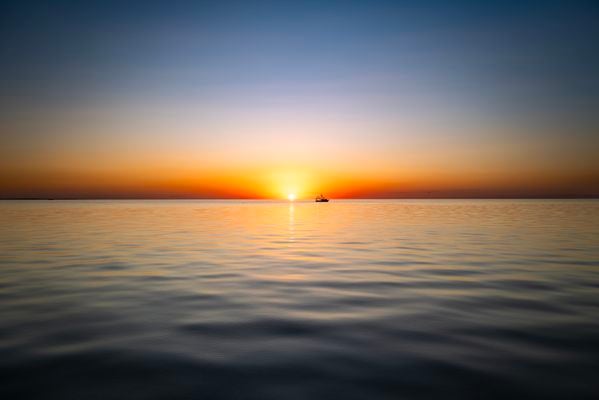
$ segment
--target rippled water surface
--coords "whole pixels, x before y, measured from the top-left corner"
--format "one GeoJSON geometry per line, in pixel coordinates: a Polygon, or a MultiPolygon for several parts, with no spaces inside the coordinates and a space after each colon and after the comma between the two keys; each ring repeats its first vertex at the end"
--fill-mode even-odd
{"type": "Polygon", "coordinates": [[[595,201],[334,201],[329,204],[214,201],[0,201],[0,398],[115,399],[353,399],[472,398],[596,398],[599,394],[599,202],[595,201]]]}

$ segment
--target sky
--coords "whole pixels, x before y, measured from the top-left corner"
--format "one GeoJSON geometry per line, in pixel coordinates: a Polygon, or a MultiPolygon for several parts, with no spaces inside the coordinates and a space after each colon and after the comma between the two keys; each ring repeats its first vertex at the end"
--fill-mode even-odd
{"type": "Polygon", "coordinates": [[[0,198],[285,198],[292,193],[299,198],[312,198],[320,192],[334,198],[470,197],[599,197],[599,3],[595,1],[285,1],[5,1],[0,4],[0,198]]]}

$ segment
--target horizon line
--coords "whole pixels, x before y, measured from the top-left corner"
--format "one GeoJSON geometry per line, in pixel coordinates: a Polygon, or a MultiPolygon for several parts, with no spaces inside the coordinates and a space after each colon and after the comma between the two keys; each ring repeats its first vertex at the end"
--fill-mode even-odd
{"type": "MultiPolygon", "coordinates": [[[[291,201],[284,198],[269,198],[219,197],[0,197],[0,201],[75,201],[88,200],[92,201],[97,200],[204,200],[209,201],[213,200],[228,201],[271,201],[294,202],[314,201],[308,198],[298,199],[291,201]]],[[[589,199],[594,200],[599,199],[599,195],[578,195],[572,196],[565,195],[561,196],[438,196],[420,197],[416,196],[412,197],[342,197],[328,198],[331,200],[536,200],[582,200],[589,199]]]]}

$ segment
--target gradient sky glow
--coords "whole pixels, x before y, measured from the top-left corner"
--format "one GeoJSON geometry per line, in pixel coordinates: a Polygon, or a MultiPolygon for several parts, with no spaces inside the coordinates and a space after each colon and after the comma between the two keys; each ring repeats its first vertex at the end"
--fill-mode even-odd
{"type": "Polygon", "coordinates": [[[595,1],[516,1],[512,2],[436,1],[296,1],[90,1],[2,2],[0,12],[0,197],[85,197],[286,198],[289,192],[308,199],[321,192],[333,197],[480,197],[599,196],[599,4],[595,1]]]}

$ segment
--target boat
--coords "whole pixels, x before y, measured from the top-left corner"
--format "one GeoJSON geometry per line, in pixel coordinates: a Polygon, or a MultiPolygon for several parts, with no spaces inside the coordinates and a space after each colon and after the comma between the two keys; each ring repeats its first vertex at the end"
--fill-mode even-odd
{"type": "Polygon", "coordinates": [[[329,202],[329,199],[328,199],[321,194],[315,198],[315,202],[329,202]]]}

